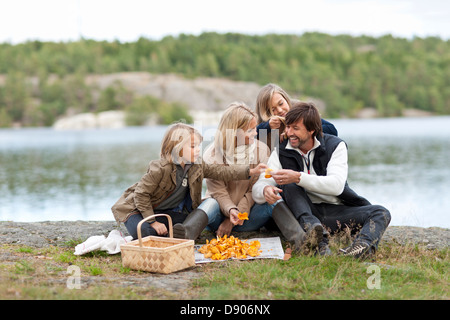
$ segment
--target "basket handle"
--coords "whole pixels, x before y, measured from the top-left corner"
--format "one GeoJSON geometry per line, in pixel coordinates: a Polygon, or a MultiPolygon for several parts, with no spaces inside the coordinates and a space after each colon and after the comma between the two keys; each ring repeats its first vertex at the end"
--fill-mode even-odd
{"type": "Polygon", "coordinates": [[[142,247],[142,238],[141,227],[144,222],[152,218],[160,216],[165,216],[168,218],[169,232],[169,237],[172,238],[174,238],[173,237],[172,218],[169,215],[165,214],[154,214],[154,215],[147,217],[142,220],[138,223],[137,229],[137,233],[139,242],[139,246],[142,247]]]}

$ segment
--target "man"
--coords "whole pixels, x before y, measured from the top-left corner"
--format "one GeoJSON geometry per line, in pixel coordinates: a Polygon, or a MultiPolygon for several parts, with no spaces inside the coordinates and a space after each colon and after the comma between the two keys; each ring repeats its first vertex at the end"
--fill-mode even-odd
{"type": "Polygon", "coordinates": [[[355,193],[347,184],[348,163],[347,148],[345,142],[338,137],[322,133],[321,119],[318,110],[312,103],[299,102],[294,104],[292,108],[286,115],[286,132],[287,138],[280,146],[279,153],[273,152],[268,161],[267,166],[272,169],[270,178],[265,178],[262,174],[253,187],[252,191],[255,202],[260,203],[268,202],[269,204],[284,201],[284,206],[277,204],[272,213],[273,218],[284,236],[298,247],[308,246],[314,248],[320,255],[327,255],[331,253],[328,247],[328,234],[325,228],[335,232],[347,227],[354,232],[359,232],[354,241],[349,247],[340,250],[340,254],[357,258],[365,258],[375,253],[379,242],[390,221],[390,212],[382,206],[371,205],[369,201],[355,193]]]}

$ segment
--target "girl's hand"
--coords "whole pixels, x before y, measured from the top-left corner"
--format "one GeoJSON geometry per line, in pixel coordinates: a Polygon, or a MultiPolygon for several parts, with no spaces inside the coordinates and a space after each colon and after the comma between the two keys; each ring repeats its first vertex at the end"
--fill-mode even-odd
{"type": "Polygon", "coordinates": [[[230,219],[226,218],[225,218],[223,222],[220,225],[216,233],[217,236],[222,237],[225,235],[229,236],[231,233],[232,229],[234,225],[231,223],[230,219]]]}
{"type": "Polygon", "coordinates": [[[231,209],[229,213],[230,215],[230,220],[233,225],[242,225],[244,221],[239,219],[238,215],[239,211],[235,209],[231,209]]]}
{"type": "Polygon", "coordinates": [[[167,235],[168,233],[168,231],[166,227],[163,223],[160,223],[156,221],[154,221],[151,225],[152,228],[156,231],[158,235],[163,236],[167,235]]]}
{"type": "Polygon", "coordinates": [[[276,116],[272,116],[269,121],[269,125],[271,129],[279,129],[282,123],[283,123],[280,118],[281,117],[276,116]]]}
{"type": "Polygon", "coordinates": [[[249,175],[252,176],[258,176],[264,172],[265,172],[265,169],[268,168],[266,164],[260,163],[254,168],[249,170],[249,175]]]}

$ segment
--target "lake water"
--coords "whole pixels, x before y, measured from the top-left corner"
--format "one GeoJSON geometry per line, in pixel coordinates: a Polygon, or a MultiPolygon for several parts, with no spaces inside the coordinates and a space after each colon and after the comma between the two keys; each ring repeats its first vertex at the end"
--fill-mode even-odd
{"type": "MultiPolygon", "coordinates": [[[[159,157],[160,142],[165,131],[166,126],[74,131],[56,131],[50,128],[24,129],[0,129],[0,220],[24,221],[71,220],[113,220],[110,208],[126,188],[139,180],[146,170],[148,162],[159,157]]],[[[358,120],[332,119],[341,137],[347,142],[349,150],[349,183],[352,188],[375,204],[382,204],[390,210],[392,215],[391,225],[434,226],[450,228],[450,117],[431,117],[427,118],[405,118],[358,120]]],[[[206,128],[202,130],[205,137],[205,144],[213,140],[215,128],[206,128]]]]}

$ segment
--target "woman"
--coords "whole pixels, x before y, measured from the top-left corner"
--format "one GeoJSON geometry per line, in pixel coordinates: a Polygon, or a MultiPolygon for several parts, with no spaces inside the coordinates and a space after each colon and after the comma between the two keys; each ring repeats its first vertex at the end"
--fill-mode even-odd
{"type": "MultiPolygon", "coordinates": [[[[202,202],[198,209],[204,211],[208,217],[208,228],[217,232],[218,236],[228,235],[233,231],[251,231],[258,230],[271,219],[272,206],[266,203],[262,205],[254,203],[251,192],[253,184],[257,181],[258,177],[229,181],[222,181],[212,178],[206,179],[207,193],[207,199],[202,202]],[[238,213],[248,212],[248,220],[239,220],[238,213]]],[[[234,102],[228,107],[222,117],[213,144],[206,149],[203,158],[206,163],[222,164],[226,167],[233,165],[250,165],[250,168],[254,168],[261,164],[266,162],[271,152],[264,143],[255,139],[256,135],[256,114],[247,106],[243,103],[234,102]]]]}
{"type": "MultiPolygon", "coordinates": [[[[284,118],[286,114],[291,108],[292,102],[289,96],[282,88],[275,84],[270,83],[262,87],[257,97],[256,106],[256,112],[258,119],[258,123],[257,130],[258,134],[257,139],[266,143],[272,150],[276,145],[277,140],[272,138],[280,136],[280,142],[284,138],[283,134],[285,129],[284,118]]],[[[337,136],[339,134],[333,124],[321,118],[322,124],[323,132],[337,136]]]]}

